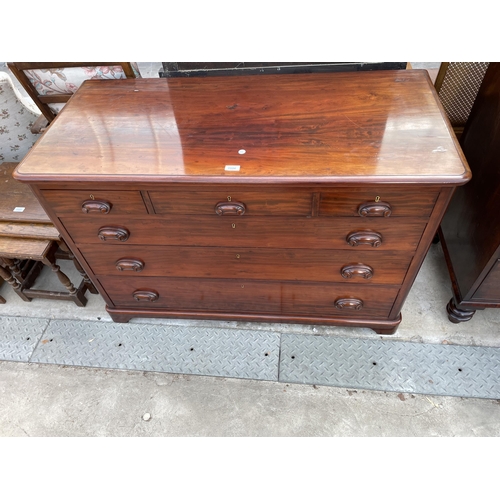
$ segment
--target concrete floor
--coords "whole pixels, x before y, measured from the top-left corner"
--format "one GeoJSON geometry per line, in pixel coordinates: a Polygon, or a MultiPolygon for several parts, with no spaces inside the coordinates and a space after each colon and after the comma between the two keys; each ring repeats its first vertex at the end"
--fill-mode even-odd
{"type": "MultiPolygon", "coordinates": [[[[0,436],[346,436],[500,436],[500,400],[446,397],[358,390],[330,387],[177,374],[99,369],[0,361],[0,436]]],[[[448,321],[445,308],[451,294],[450,282],[440,244],[432,246],[403,310],[403,321],[393,339],[419,342],[500,347],[500,310],[479,311],[469,323],[454,325],[448,321]]],[[[22,302],[5,283],[0,292],[8,301],[0,307],[0,315],[58,319],[100,320],[104,323],[111,321],[105,310],[101,297],[87,294],[90,303],[83,309],[70,303],[37,299],[28,304],[22,302]]],[[[257,323],[135,319],[131,322],[218,326],[230,328],[267,329],[296,334],[313,333],[371,339],[376,335],[369,329],[324,327],[311,325],[263,324],[257,323]]],[[[54,279],[48,270],[42,277],[40,287],[54,279]]],[[[62,262],[61,267],[75,278],[69,263],[62,262]]],[[[143,63],[149,65],[153,77],[157,63],[143,63]]]]}
{"type": "Polygon", "coordinates": [[[259,382],[233,379],[114,371],[1,362],[0,367],[1,393],[0,436],[145,436],[224,436],[228,437],[267,436],[363,437],[374,436],[498,436],[500,425],[500,401],[439,397],[414,396],[362,391],[350,391],[339,388],[259,382]],[[148,422],[142,418],[147,412],[152,416],[148,422]]]}

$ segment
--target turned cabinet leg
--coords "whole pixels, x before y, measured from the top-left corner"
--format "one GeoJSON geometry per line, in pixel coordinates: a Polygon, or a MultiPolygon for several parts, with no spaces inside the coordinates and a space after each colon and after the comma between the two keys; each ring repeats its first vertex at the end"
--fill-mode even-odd
{"type": "Polygon", "coordinates": [[[472,318],[476,311],[466,310],[460,309],[457,305],[454,297],[452,297],[446,307],[447,312],[449,321],[456,323],[464,322],[468,321],[472,318]]]}
{"type": "Polygon", "coordinates": [[[56,275],[61,283],[68,291],[73,301],[77,306],[82,307],[86,306],[87,300],[84,295],[86,288],[82,287],[76,288],[66,274],[61,271],[59,266],[55,263],[55,259],[52,255],[46,257],[43,261],[44,264],[48,265],[51,269],[56,275]]]}
{"type": "MultiPolygon", "coordinates": [[[[17,279],[13,275],[9,269],[5,268],[0,264],[0,277],[10,285],[11,285],[14,290],[19,297],[23,300],[28,302],[32,299],[27,297],[23,293],[21,285],[17,279]]],[[[5,303],[5,298],[4,302],[1,303],[5,303]]]]}
{"type": "Polygon", "coordinates": [[[12,274],[17,280],[22,281],[23,279],[22,275],[22,271],[19,266],[18,262],[12,259],[4,257],[2,257],[3,262],[9,267],[10,271],[12,274]]]}
{"type": "Polygon", "coordinates": [[[81,276],[86,286],[86,289],[92,294],[97,294],[99,293],[90,279],[78,261],[74,256],[69,248],[62,240],[60,243],[60,245],[63,250],[67,252],[70,259],[81,276]]]}
{"type": "Polygon", "coordinates": [[[76,294],[77,290],[72,283],[68,277],[61,271],[59,266],[55,263],[51,263],[50,266],[52,270],[57,276],[59,280],[68,291],[71,295],[72,295],[76,294]]]}

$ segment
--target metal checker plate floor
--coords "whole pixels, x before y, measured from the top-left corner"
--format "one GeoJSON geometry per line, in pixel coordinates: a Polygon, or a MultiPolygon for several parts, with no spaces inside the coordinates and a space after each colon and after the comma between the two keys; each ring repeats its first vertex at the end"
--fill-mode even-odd
{"type": "Polygon", "coordinates": [[[49,323],[49,319],[28,318],[18,317],[6,317],[0,316],[0,359],[10,361],[29,361],[32,353],[49,323]]]}
{"type": "Polygon", "coordinates": [[[64,365],[229,377],[307,384],[326,385],[347,388],[452,396],[500,399],[500,348],[416,343],[399,341],[394,339],[364,339],[302,334],[288,334],[267,330],[258,330],[141,324],[118,324],[103,322],[0,317],[0,360],[59,364],[64,365]]]}
{"type": "Polygon", "coordinates": [[[154,325],[142,324],[118,324],[53,320],[50,324],[31,358],[32,362],[62,364],[67,365],[205,375],[277,381],[278,373],[279,347],[280,337],[278,333],[263,331],[154,325]]]}
{"type": "Polygon", "coordinates": [[[500,399],[500,348],[415,343],[380,339],[358,339],[305,335],[297,335],[283,334],[282,338],[280,368],[280,382],[287,382],[326,385],[349,388],[451,396],[486,398],[500,399]]]}

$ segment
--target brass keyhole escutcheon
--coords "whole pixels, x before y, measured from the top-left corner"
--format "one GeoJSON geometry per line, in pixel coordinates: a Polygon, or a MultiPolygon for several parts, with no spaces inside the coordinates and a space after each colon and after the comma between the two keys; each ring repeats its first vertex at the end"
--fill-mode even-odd
{"type": "Polygon", "coordinates": [[[236,226],[235,222],[234,224],[233,222],[231,225],[232,228],[235,228],[236,226]]]}
{"type": "Polygon", "coordinates": [[[376,196],[375,198],[375,202],[379,202],[380,200],[380,196],[376,196]]]}
{"type": "Polygon", "coordinates": [[[240,258],[240,254],[236,254],[236,258],[239,259],[240,258]]]}
{"type": "Polygon", "coordinates": [[[95,200],[95,198],[93,194],[90,194],[90,198],[91,200],[95,200]]]}
{"type": "Polygon", "coordinates": [[[227,196],[227,199],[229,202],[233,200],[232,199],[231,196],[227,196]]]}
{"type": "Polygon", "coordinates": [[[241,285],[241,288],[244,288],[244,285],[241,285]]]}

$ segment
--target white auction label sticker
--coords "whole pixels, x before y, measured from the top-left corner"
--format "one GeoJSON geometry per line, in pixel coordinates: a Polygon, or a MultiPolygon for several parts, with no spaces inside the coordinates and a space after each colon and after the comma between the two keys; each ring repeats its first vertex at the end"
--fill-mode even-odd
{"type": "Polygon", "coordinates": [[[14,212],[24,212],[25,208],[26,207],[15,207],[13,211],[14,212]]]}
{"type": "Polygon", "coordinates": [[[240,165],[226,165],[225,167],[225,171],[240,171],[240,165]]]}

